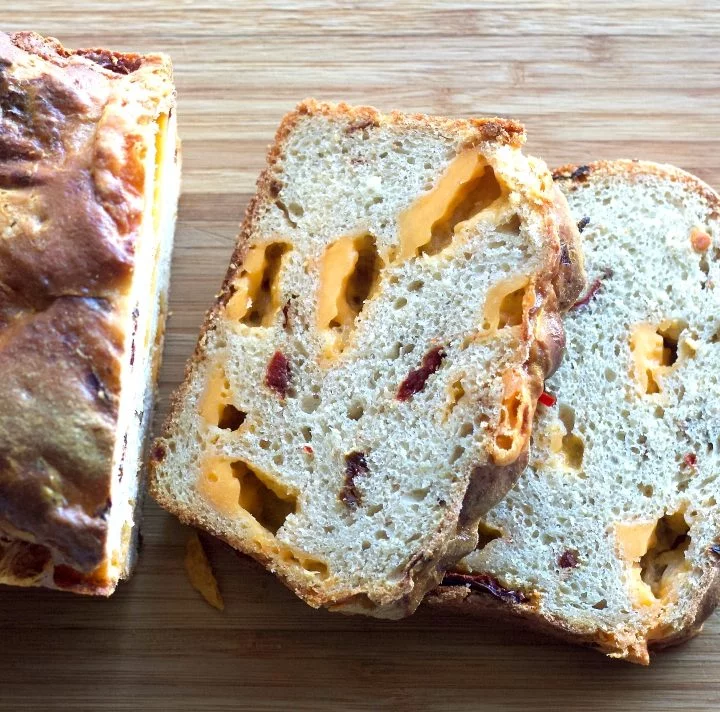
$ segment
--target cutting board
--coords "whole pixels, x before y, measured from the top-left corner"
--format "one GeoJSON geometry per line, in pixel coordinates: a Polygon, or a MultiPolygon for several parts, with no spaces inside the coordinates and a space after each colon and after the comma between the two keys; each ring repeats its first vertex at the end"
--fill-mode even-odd
{"type": "MultiPolygon", "coordinates": [[[[175,64],[184,155],[184,191],[180,206],[159,415],[164,414],[172,388],[179,382],[204,312],[221,282],[239,223],[280,117],[303,97],[309,96],[449,115],[501,114],[523,119],[529,134],[528,150],[554,166],[598,158],[639,157],[675,163],[720,187],[718,116],[720,112],[720,14],[712,1],[653,2],[641,11],[628,2],[382,2],[219,2],[183,0],[2,0],[2,30],[33,29],[59,37],[66,45],[169,51],[175,64]]],[[[707,711],[720,709],[720,619],[711,619],[699,639],[659,656],[647,670],[498,624],[432,616],[425,610],[400,623],[348,618],[308,608],[259,567],[215,543],[209,547],[226,603],[224,614],[208,607],[186,581],[182,561],[187,530],[149,501],[145,509],[143,552],[135,576],[106,601],[44,591],[0,589],[0,710],[166,710],[170,711],[261,710],[558,710],[707,711]]]]}

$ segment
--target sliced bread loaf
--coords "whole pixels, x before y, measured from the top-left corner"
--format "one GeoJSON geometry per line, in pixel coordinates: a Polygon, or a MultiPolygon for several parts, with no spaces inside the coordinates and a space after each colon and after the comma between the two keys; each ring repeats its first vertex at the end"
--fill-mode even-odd
{"type": "Polygon", "coordinates": [[[647,664],[649,651],[693,636],[717,602],[720,553],[720,267],[720,198],[697,178],[672,167],[640,162],[619,161],[559,170],[555,175],[581,225],[590,287],[566,318],[567,354],[562,366],[546,387],[558,401],[539,408],[529,466],[511,493],[483,520],[481,545],[451,573],[431,600],[467,611],[526,619],[530,625],[596,646],[612,656],[647,664]]]}
{"type": "Polygon", "coordinates": [[[558,311],[572,303],[583,285],[575,227],[543,164],[522,154],[523,128],[502,119],[464,121],[407,115],[307,101],[284,118],[248,211],[222,292],[210,314],[153,456],[152,491],[159,503],[190,524],[202,527],[262,562],[311,605],[392,618],[412,612],[425,592],[439,581],[445,567],[474,548],[478,517],[507,492],[525,463],[530,424],[545,375],[555,367],[563,347],[558,311]]]}

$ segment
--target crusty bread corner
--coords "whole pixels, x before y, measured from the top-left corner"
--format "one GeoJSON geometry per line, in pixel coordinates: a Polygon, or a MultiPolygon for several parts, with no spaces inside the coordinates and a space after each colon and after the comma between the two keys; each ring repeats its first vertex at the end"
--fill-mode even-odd
{"type": "MultiPolygon", "coordinates": [[[[524,535],[509,525],[510,511],[525,507],[531,513],[543,491],[544,452],[555,416],[544,408],[534,434],[540,452],[531,454],[531,466],[505,500],[483,519],[484,546],[445,576],[444,584],[425,598],[429,607],[468,615],[498,619],[577,644],[595,648],[609,656],[646,666],[652,652],[687,641],[698,633],[720,599],[720,523],[713,497],[705,498],[718,473],[713,459],[718,448],[715,400],[701,400],[693,424],[677,416],[676,474],[671,473],[672,491],[661,481],[646,482],[646,475],[628,465],[627,474],[618,473],[614,487],[598,492],[590,478],[573,485],[571,468],[559,479],[561,505],[551,512],[536,512],[527,522],[528,530],[538,526],[538,538],[551,537],[548,550],[555,559],[549,572],[567,584],[575,571],[581,572],[589,548],[576,546],[577,536],[589,538],[589,515],[573,521],[573,528],[557,541],[558,522],[584,498],[571,496],[572,490],[591,492],[593,511],[599,514],[620,483],[640,489],[640,499],[650,503],[648,521],[680,511],[688,518],[690,543],[688,568],[679,567],[680,577],[666,582],[666,593],[644,610],[635,610],[633,583],[617,550],[619,567],[598,589],[606,599],[594,605],[590,597],[583,612],[568,599],[565,606],[545,602],[552,595],[562,601],[563,595],[547,589],[544,569],[551,562],[538,560],[530,573],[512,551],[503,552],[517,531],[522,547],[524,535]],[[707,420],[706,436],[717,440],[697,449],[683,443],[704,428],[707,420]],[[629,611],[610,620],[604,617],[613,598],[627,604],[629,611]],[[612,587],[628,593],[617,599],[612,587]]],[[[694,274],[699,274],[707,294],[717,293],[720,256],[720,197],[705,182],[673,166],[634,160],[617,160],[565,166],[552,173],[557,184],[569,197],[595,241],[585,246],[590,286],[577,314],[565,319],[570,348],[560,373],[546,385],[562,407],[566,378],[580,385],[590,369],[587,352],[578,361],[576,329],[582,335],[583,309],[613,309],[602,302],[603,282],[631,268],[626,265],[606,264],[593,253],[599,241],[629,247],[623,232],[647,210],[640,197],[645,190],[655,190],[669,211],[676,210],[675,225],[664,213],[660,224],[653,225],[650,214],[647,231],[658,239],[653,253],[636,254],[632,259],[661,264],[663,251],[668,250],[694,274]],[[624,211],[629,207],[606,193],[597,204],[574,197],[594,183],[617,186],[617,193],[627,192],[633,209],[613,224],[613,210],[624,211]],[[693,242],[696,229],[705,242],[693,242]]],[[[720,336],[718,310],[698,305],[699,317],[710,322],[689,324],[707,361],[720,336]]],[[[673,285],[674,265],[662,267],[657,281],[661,290],[665,283],[673,294],[680,288],[673,285]]],[[[648,396],[657,399],[660,410],[654,416],[663,418],[671,403],[662,393],[648,396]]],[[[625,516],[633,519],[644,515],[628,498],[625,516]]],[[[617,402],[610,398],[594,409],[595,421],[603,421],[603,406],[617,402]]],[[[618,374],[621,360],[606,360],[607,368],[618,374]]],[[[692,376],[677,392],[691,393],[692,376]]],[[[642,558],[634,565],[652,568],[652,563],[642,558]]],[[[587,335],[587,347],[596,338],[593,331],[587,335]]],[[[610,458],[619,445],[603,451],[610,458]]],[[[550,499],[552,483],[544,490],[550,499]]],[[[600,539],[614,535],[608,530],[600,539]]],[[[672,546],[684,541],[682,534],[672,546]]],[[[708,361],[707,372],[714,370],[708,361]]]]}
{"type": "MultiPolygon", "coordinates": [[[[371,107],[353,107],[306,100],[283,119],[268,153],[268,166],[258,179],[256,196],[250,201],[223,286],[204,322],[195,351],[187,366],[184,382],[175,393],[162,436],[156,441],[151,458],[150,492],[160,504],[188,524],[205,529],[264,564],[310,605],[346,612],[396,618],[413,612],[427,590],[440,581],[445,569],[474,547],[477,518],[504,495],[525,466],[533,412],[546,375],[554,371],[562,355],[563,339],[560,311],[574,302],[585,281],[576,228],[563,197],[554,191],[550,174],[540,160],[528,159],[523,165],[524,175],[515,174],[519,191],[524,197],[523,216],[532,215],[536,244],[531,282],[536,302],[524,306],[519,330],[522,335],[521,389],[528,404],[511,457],[495,462],[486,453],[474,467],[461,463],[467,479],[464,490],[430,531],[418,531],[419,545],[403,559],[400,580],[388,581],[381,575],[369,585],[339,585],[333,578],[325,582],[295,564],[283,560],[274,541],[258,546],[246,532],[199,501],[192,483],[178,482],[193,464],[167,464],[188,438],[188,411],[197,408],[207,370],[212,367],[214,345],[227,320],[226,312],[236,290],[250,246],[256,241],[269,212],[279,212],[278,222],[289,234],[296,228],[288,210],[287,186],[282,165],[292,136],[307,118],[323,117],[337,126],[337,141],[347,141],[347,136],[371,136],[373,131],[391,131],[398,136],[419,136],[447,143],[454,156],[473,147],[493,155],[493,150],[513,157],[526,138],[520,124],[503,119],[459,120],[397,113],[383,115],[371,107]]],[[[365,316],[361,313],[354,328],[359,329],[365,316]]],[[[444,170],[450,157],[438,167],[438,173],[444,170]]]]}

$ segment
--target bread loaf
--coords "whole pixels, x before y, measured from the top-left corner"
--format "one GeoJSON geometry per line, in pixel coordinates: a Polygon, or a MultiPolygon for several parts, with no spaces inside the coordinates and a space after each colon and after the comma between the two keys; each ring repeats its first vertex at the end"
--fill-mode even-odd
{"type": "Polygon", "coordinates": [[[130,571],[134,557],[144,454],[160,357],[179,180],[171,64],[165,55],[122,54],[104,50],[68,50],[53,39],[26,32],[0,36],[0,583],[39,585],[107,596],[130,571]]]}

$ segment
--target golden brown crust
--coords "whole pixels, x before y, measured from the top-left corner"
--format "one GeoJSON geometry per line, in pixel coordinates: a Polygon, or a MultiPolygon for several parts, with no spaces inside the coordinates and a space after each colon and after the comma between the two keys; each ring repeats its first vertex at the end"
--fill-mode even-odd
{"type": "Polygon", "coordinates": [[[23,566],[17,567],[18,551],[49,551],[55,568],[54,577],[29,575],[25,582],[107,594],[115,584],[102,578],[108,511],[125,332],[133,324],[125,298],[132,280],[135,246],[143,214],[147,126],[174,105],[170,61],[160,55],[119,54],[103,50],[67,50],[57,40],[26,31],[10,35],[0,33],[0,373],[0,529],[5,535],[7,558],[0,555],[0,582],[21,583],[23,566]]]}
{"type": "MultiPolygon", "coordinates": [[[[467,120],[397,113],[383,115],[372,107],[325,104],[308,98],[282,120],[267,154],[267,167],[257,180],[257,192],[249,203],[223,285],[205,319],[196,348],[186,367],[183,383],[176,391],[161,435],[153,448],[150,471],[150,492],[159,504],[180,518],[184,523],[205,528],[237,549],[270,567],[285,584],[313,606],[328,606],[341,612],[371,612],[376,616],[396,618],[414,611],[425,592],[439,582],[445,569],[467,552],[476,532],[476,521],[508,491],[524,467],[527,457],[532,411],[525,428],[525,441],[511,464],[475,468],[461,512],[447,512],[457,526],[456,538],[451,542],[437,541],[433,546],[441,550],[423,552],[408,564],[404,575],[408,592],[401,601],[392,600],[385,606],[369,600],[366,594],[353,591],[330,600],[323,588],[309,588],[305,579],[294,577],[278,563],[264,556],[241,539],[232,538],[182,504],[169,498],[157,482],[154,472],[165,456],[167,439],[176,427],[181,409],[193,381],[193,376],[205,360],[205,337],[215,326],[223,309],[233,293],[233,284],[240,269],[255,225],[264,207],[281,196],[283,186],[276,174],[276,167],[282,156],[287,139],[298,123],[306,116],[321,115],[348,122],[347,131],[365,131],[381,124],[401,131],[428,129],[441,135],[464,136],[463,146],[474,146],[486,141],[520,147],[525,141],[524,128],[516,122],[500,118],[467,120]]],[[[558,294],[562,292],[571,305],[585,284],[581,260],[574,261],[568,274],[573,279],[562,281],[560,236],[573,246],[578,242],[577,229],[567,211],[557,210],[549,195],[545,195],[538,208],[543,214],[547,231],[546,262],[535,277],[534,288],[547,311],[543,315],[532,309],[526,314],[523,338],[536,343],[525,366],[524,378],[534,406],[541,391],[546,372],[554,368],[562,352],[564,338],[559,321],[552,316],[558,309],[558,294]]]]}

